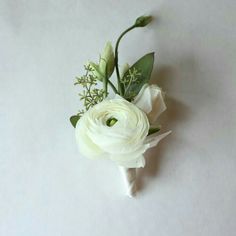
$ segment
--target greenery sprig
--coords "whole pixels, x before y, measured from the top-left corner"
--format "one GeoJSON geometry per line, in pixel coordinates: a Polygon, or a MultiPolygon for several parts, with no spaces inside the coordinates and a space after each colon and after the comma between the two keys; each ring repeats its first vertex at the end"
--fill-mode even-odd
{"type": "Polygon", "coordinates": [[[86,74],[80,77],[76,77],[76,83],[75,81],[74,85],[81,85],[84,89],[81,94],[79,92],[80,100],[84,101],[84,106],[86,110],[89,110],[89,108],[99,103],[107,96],[104,89],[98,89],[95,87],[93,87],[97,85],[97,79],[95,75],[93,73],[93,69],[89,64],[84,66],[85,70],[86,70],[86,74]]]}
{"type": "Polygon", "coordinates": [[[92,65],[88,64],[84,66],[85,71],[86,71],[85,75],[78,77],[76,77],[76,81],[73,85],[79,85],[83,87],[83,89],[82,93],[79,93],[80,99],[81,100],[82,100],[84,104],[85,110],[81,110],[75,115],[70,118],[71,124],[75,127],[78,120],[81,118],[85,111],[89,110],[90,108],[99,103],[107,96],[107,91],[106,93],[104,89],[99,89],[95,87],[97,84],[97,78],[94,74],[94,69],[90,66],[92,65]]]}

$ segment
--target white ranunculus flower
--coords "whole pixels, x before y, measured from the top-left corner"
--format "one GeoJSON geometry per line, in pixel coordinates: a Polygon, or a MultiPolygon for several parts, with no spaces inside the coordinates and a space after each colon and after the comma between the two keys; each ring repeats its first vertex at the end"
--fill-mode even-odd
{"type": "Polygon", "coordinates": [[[118,165],[129,168],[134,168],[143,167],[145,163],[143,153],[151,146],[146,141],[149,128],[149,122],[145,113],[136,106],[117,95],[114,99],[109,100],[105,100],[89,109],[77,123],[76,128],[76,137],[80,152],[86,157],[95,159],[104,158],[109,158],[117,163],[118,165]]]}
{"type": "Polygon", "coordinates": [[[158,117],[162,112],[166,110],[166,106],[164,102],[162,90],[156,85],[151,85],[145,84],[142,88],[139,93],[135,98],[133,102],[133,103],[147,114],[150,124],[151,124],[155,123],[158,117]]]}

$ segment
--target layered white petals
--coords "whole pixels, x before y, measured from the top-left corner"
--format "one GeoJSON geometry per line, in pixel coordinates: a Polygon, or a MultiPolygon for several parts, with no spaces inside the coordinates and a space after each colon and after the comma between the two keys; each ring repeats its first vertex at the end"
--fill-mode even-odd
{"type": "Polygon", "coordinates": [[[106,100],[96,105],[86,112],[78,122],[76,128],[76,138],[81,153],[88,158],[99,158],[108,157],[122,166],[135,168],[141,166],[142,159],[140,158],[149,145],[144,143],[147,136],[149,128],[149,122],[145,113],[136,106],[122,98],[116,95],[116,98],[111,100],[106,100]],[[115,118],[117,121],[113,126],[109,127],[106,122],[111,118],[115,118]]]}
{"type": "Polygon", "coordinates": [[[133,103],[147,114],[150,124],[151,124],[155,123],[158,117],[166,108],[166,106],[164,102],[162,91],[157,85],[151,85],[145,84],[142,88],[139,93],[135,98],[133,102],[133,103]]]}

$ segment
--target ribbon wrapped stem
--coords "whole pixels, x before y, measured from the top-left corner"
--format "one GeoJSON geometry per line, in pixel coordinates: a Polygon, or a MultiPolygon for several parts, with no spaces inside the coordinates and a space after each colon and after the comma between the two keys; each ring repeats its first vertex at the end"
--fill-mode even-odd
{"type": "Polygon", "coordinates": [[[136,168],[129,168],[121,167],[120,165],[119,169],[123,178],[123,179],[125,186],[126,190],[126,194],[130,197],[134,197],[136,193],[136,168]]]}

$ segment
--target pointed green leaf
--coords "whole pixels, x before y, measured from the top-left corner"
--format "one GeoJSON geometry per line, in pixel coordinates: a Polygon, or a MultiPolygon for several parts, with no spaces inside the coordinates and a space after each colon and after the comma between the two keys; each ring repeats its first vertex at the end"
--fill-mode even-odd
{"type": "Polygon", "coordinates": [[[80,118],[80,116],[76,115],[70,117],[70,121],[73,127],[75,128],[77,123],[80,118]]]}
{"type": "Polygon", "coordinates": [[[150,127],[148,133],[148,135],[150,135],[160,131],[161,127],[162,126],[159,126],[155,127],[150,127]]]}
{"type": "Polygon", "coordinates": [[[125,83],[125,95],[124,93],[125,98],[130,99],[131,99],[137,95],[141,89],[144,84],[149,82],[153,68],[154,60],[154,53],[152,52],[153,53],[146,54],[130,67],[129,69],[124,75],[122,79],[122,81],[128,81],[130,80],[130,75],[135,72],[137,75],[136,79],[129,84],[128,82],[125,83]]]}

